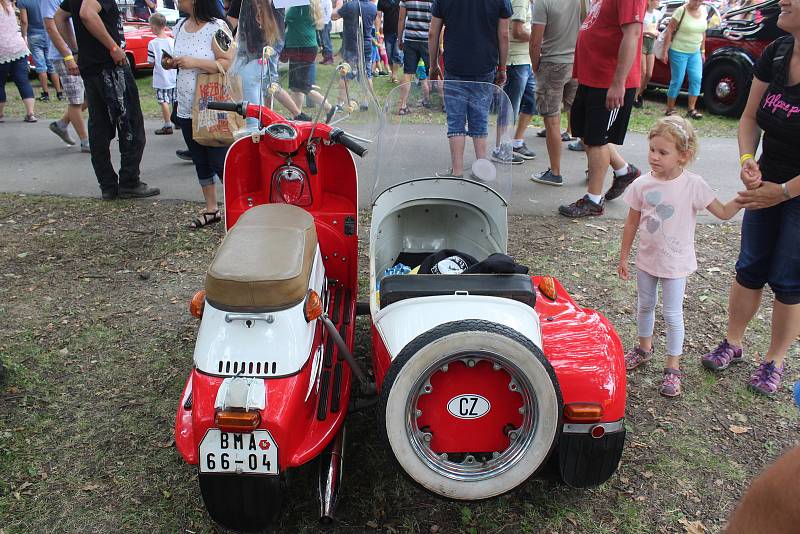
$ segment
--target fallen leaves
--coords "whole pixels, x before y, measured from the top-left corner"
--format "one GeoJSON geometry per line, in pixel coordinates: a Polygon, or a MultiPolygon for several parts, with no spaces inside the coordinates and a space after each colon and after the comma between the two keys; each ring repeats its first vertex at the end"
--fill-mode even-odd
{"type": "Polygon", "coordinates": [[[730,431],[735,434],[743,434],[753,429],[751,427],[747,427],[738,425],[730,425],[729,428],[730,431]]]}
{"type": "Polygon", "coordinates": [[[704,524],[700,521],[689,521],[686,519],[680,519],[679,522],[684,527],[686,534],[704,534],[707,530],[704,524]]]}

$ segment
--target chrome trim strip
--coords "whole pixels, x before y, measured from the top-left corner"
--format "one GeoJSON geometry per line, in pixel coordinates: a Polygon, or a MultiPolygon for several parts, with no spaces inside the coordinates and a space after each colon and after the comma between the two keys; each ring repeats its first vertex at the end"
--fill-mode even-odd
{"type": "Polygon", "coordinates": [[[624,428],[624,419],[613,422],[593,423],[586,424],[568,423],[564,423],[562,432],[566,434],[589,434],[593,428],[600,426],[604,428],[606,434],[610,433],[621,432],[624,428]]]}

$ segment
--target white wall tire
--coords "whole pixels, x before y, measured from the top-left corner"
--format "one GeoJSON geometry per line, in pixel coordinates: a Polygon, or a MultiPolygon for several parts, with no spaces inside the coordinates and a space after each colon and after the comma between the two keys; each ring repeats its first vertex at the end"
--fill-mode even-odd
{"type": "MultiPolygon", "coordinates": [[[[561,418],[562,400],[555,374],[539,348],[519,333],[499,324],[477,320],[463,320],[443,324],[422,334],[410,342],[394,360],[383,382],[379,410],[380,428],[397,461],[408,476],[424,488],[443,497],[459,500],[480,500],[506,493],[523,483],[544,464],[556,443],[561,418]],[[511,378],[508,389],[521,396],[524,410],[520,409],[522,423],[509,433],[508,448],[490,456],[460,455],[461,460],[450,461],[450,456],[425,447],[432,439],[416,426],[416,418],[422,417],[416,403],[423,395],[431,393],[430,378],[440,371],[446,373],[449,361],[463,366],[469,357],[479,362],[490,362],[495,371],[507,372],[511,378]]],[[[501,419],[504,414],[494,414],[501,419]]]]}

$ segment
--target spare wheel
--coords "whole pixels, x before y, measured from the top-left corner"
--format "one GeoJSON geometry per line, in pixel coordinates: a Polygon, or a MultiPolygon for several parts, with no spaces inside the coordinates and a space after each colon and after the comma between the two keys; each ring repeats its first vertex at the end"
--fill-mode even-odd
{"type": "Polygon", "coordinates": [[[499,324],[480,320],[463,320],[443,324],[420,335],[404,347],[392,363],[384,380],[379,407],[379,426],[402,469],[416,482],[428,490],[444,497],[461,500],[479,500],[508,492],[524,482],[545,462],[555,444],[561,419],[562,399],[554,371],[540,349],[531,340],[514,330],[499,324]]]}

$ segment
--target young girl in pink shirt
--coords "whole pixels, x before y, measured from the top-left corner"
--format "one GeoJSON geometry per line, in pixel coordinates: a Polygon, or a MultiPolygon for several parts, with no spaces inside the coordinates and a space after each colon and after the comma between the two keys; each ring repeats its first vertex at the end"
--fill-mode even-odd
{"type": "Polygon", "coordinates": [[[629,279],[629,256],[635,236],[639,233],[638,251],[636,256],[638,308],[637,313],[638,345],[625,355],[626,367],[629,371],[653,358],[652,340],[658,284],[662,287],[663,315],[667,327],[666,364],[659,392],[666,397],[675,397],[681,394],[681,374],[679,365],[684,339],[684,327],[682,306],[687,277],[697,269],[694,240],[697,213],[705,209],[720,219],[728,220],[738,212],[740,207],[733,199],[724,205],[719,201],[710,187],[701,177],[684,169],[697,154],[698,141],[692,125],[682,117],[670,116],[659,120],[650,131],[648,161],[652,170],[634,181],[626,190],[623,198],[630,207],[623,231],[621,250],[617,272],[622,279],[629,279]]]}

